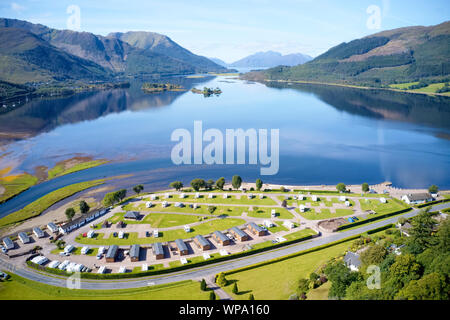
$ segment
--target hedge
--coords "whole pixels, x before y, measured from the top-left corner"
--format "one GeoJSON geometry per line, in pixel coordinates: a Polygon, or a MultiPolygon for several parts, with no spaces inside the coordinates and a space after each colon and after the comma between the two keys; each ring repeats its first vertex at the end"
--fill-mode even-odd
{"type": "Polygon", "coordinates": [[[448,199],[443,199],[429,202],[422,204],[420,204],[415,207],[420,208],[421,208],[429,206],[436,204],[443,203],[450,201],[450,198],[446,198],[448,199]]]}
{"type": "Polygon", "coordinates": [[[361,220],[351,223],[339,226],[336,230],[338,231],[342,230],[367,223],[392,216],[404,213],[412,210],[412,208],[407,208],[402,210],[401,210],[376,216],[362,220],[361,220]]]}
{"type": "MultiPolygon", "coordinates": [[[[341,243],[359,238],[363,234],[356,234],[358,235],[351,236],[343,239],[328,243],[323,245],[308,249],[288,255],[282,257],[276,258],[255,264],[251,265],[224,272],[225,275],[229,275],[240,272],[248,270],[282,261],[299,256],[327,248],[341,243]]],[[[368,231],[367,234],[375,233],[383,230],[388,229],[394,226],[393,224],[390,224],[368,231]]]]}
{"type": "MultiPolygon", "coordinates": [[[[86,273],[81,273],[81,278],[90,279],[112,279],[135,278],[170,273],[184,270],[202,266],[214,263],[242,257],[258,253],[307,240],[311,239],[317,235],[310,235],[272,245],[272,246],[249,250],[242,252],[220,257],[214,259],[202,261],[190,264],[187,264],[175,267],[147,271],[127,273],[114,273],[108,274],[86,273]]],[[[73,274],[58,269],[50,268],[38,265],[28,260],[27,265],[33,268],[53,274],[68,276],[73,274]]]]}

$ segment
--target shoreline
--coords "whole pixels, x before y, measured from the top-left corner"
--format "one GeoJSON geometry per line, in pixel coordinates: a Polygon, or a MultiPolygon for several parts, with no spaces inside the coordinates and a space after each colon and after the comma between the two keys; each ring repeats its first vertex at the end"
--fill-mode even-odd
{"type": "Polygon", "coordinates": [[[265,83],[265,82],[270,83],[270,82],[287,83],[309,84],[316,85],[334,86],[365,90],[383,90],[403,93],[412,94],[417,94],[436,97],[445,97],[450,98],[450,93],[442,93],[424,92],[420,92],[409,90],[404,90],[392,88],[383,88],[353,85],[349,84],[332,83],[312,81],[300,80],[283,80],[263,79],[259,80],[255,79],[247,79],[239,77],[239,79],[265,83]]]}

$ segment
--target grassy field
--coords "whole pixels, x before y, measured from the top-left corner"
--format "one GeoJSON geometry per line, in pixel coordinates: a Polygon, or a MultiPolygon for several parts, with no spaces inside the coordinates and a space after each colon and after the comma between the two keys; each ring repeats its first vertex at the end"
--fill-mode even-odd
{"type": "MultiPolygon", "coordinates": [[[[342,204],[345,202],[340,202],[338,198],[334,197],[328,197],[330,198],[328,201],[325,195],[322,195],[317,197],[317,201],[312,201],[312,197],[304,197],[304,200],[295,200],[291,197],[289,195],[289,199],[285,199],[285,196],[277,196],[280,201],[286,200],[288,206],[300,205],[300,204],[304,205],[309,204],[311,204],[311,206],[318,207],[323,203],[326,207],[332,207],[334,203],[335,204],[342,204]]],[[[355,205],[354,201],[350,199],[347,199],[353,207],[355,205]]]]}
{"type": "Polygon", "coordinates": [[[72,168],[65,169],[63,165],[57,165],[48,171],[48,180],[64,175],[83,170],[91,168],[107,163],[109,161],[101,160],[91,160],[93,161],[89,161],[77,164],[71,167],[72,168]]]}
{"type": "Polygon", "coordinates": [[[103,184],[105,180],[99,179],[101,180],[96,180],[78,183],[67,186],[56,190],[44,196],[29,204],[22,209],[11,214],[5,217],[0,219],[0,227],[22,221],[31,218],[40,214],[52,205],[74,194],[86,189],[103,184]]]}
{"type": "MultiPolygon", "coordinates": [[[[161,204],[155,204],[150,208],[146,208],[145,204],[140,204],[136,206],[136,204],[131,203],[124,206],[124,210],[129,211],[137,210],[144,212],[165,212],[172,213],[170,212],[181,213],[185,213],[204,214],[211,215],[208,209],[209,205],[199,205],[196,210],[187,206],[181,208],[174,206],[174,203],[169,203],[168,207],[163,208],[161,204]]],[[[213,212],[213,216],[214,215],[241,216],[244,211],[248,211],[248,207],[232,206],[227,206],[213,205],[217,209],[213,212]]]]}
{"type": "Polygon", "coordinates": [[[199,283],[192,281],[186,281],[169,284],[133,289],[103,290],[72,290],[48,285],[26,279],[10,273],[11,277],[8,281],[0,283],[0,300],[91,300],[181,300],[207,300],[209,296],[209,292],[204,292],[200,290],[199,283]]]}
{"type": "Polygon", "coordinates": [[[319,287],[314,289],[312,289],[308,292],[306,301],[307,300],[328,300],[328,294],[331,286],[331,282],[329,281],[319,287]]]}
{"type": "Polygon", "coordinates": [[[380,214],[388,213],[404,209],[408,207],[407,205],[400,202],[401,201],[396,201],[392,199],[387,199],[387,203],[384,204],[379,201],[379,199],[366,199],[360,199],[359,201],[362,209],[364,211],[369,210],[373,210],[377,213],[380,214]]]}
{"type": "MultiPolygon", "coordinates": [[[[251,292],[257,300],[265,300],[269,299],[280,300],[286,300],[291,294],[296,292],[298,280],[304,278],[308,278],[310,273],[315,271],[330,259],[345,253],[351,246],[353,239],[348,241],[334,245],[330,247],[311,252],[281,261],[228,275],[227,279],[230,283],[223,289],[235,299],[242,300],[247,300],[251,292]],[[232,294],[233,282],[237,282],[239,290],[238,294],[232,294]]],[[[384,230],[372,234],[371,236],[378,235],[386,232],[384,230]]]]}
{"type": "MultiPolygon", "coordinates": [[[[224,199],[222,195],[211,192],[214,196],[214,198],[208,198],[208,193],[200,193],[200,198],[195,198],[195,194],[186,193],[186,197],[182,199],[177,195],[172,195],[169,199],[165,199],[163,195],[158,197],[160,201],[177,202],[198,203],[225,204],[230,205],[234,204],[247,205],[278,205],[273,199],[266,197],[259,200],[258,193],[254,193],[255,198],[249,199],[248,196],[242,195],[240,199],[236,199],[236,195],[228,194],[228,198],[224,199]]],[[[146,198],[145,200],[151,201],[150,198],[146,198]]]]}
{"type": "Polygon", "coordinates": [[[349,247],[352,241],[348,241],[337,245],[314,252],[309,253],[286,260],[229,275],[226,278],[232,282],[236,281],[239,289],[239,294],[232,294],[232,284],[228,285],[223,289],[235,299],[247,300],[251,292],[257,300],[273,299],[278,300],[286,300],[291,294],[295,292],[298,280],[302,278],[307,278],[311,272],[315,271],[318,267],[326,262],[331,258],[343,254],[349,247]]]}
{"type": "Polygon", "coordinates": [[[275,209],[276,214],[276,218],[281,219],[293,219],[294,217],[288,210],[284,208],[271,208],[257,207],[253,207],[253,211],[247,211],[247,215],[250,217],[261,218],[271,218],[271,210],[275,209]]]}
{"type": "Polygon", "coordinates": [[[81,244],[100,245],[110,245],[115,244],[119,245],[148,244],[158,242],[163,242],[176,240],[177,238],[185,239],[193,237],[198,234],[205,235],[217,230],[225,230],[234,226],[238,226],[244,224],[246,220],[235,218],[225,218],[205,222],[191,228],[191,232],[186,233],[183,228],[166,231],[159,231],[159,238],[150,237],[138,238],[138,233],[136,232],[125,233],[125,237],[122,239],[115,237],[111,234],[109,238],[104,239],[104,234],[99,232],[92,238],[86,238],[79,236],[76,237],[76,242],[81,244]]]}
{"type": "Polygon", "coordinates": [[[349,209],[335,209],[335,213],[331,213],[330,209],[324,208],[309,209],[305,212],[299,212],[301,211],[297,208],[296,207],[296,212],[303,216],[305,218],[309,220],[320,220],[351,215],[354,213],[353,210],[349,209]]]}
{"type": "Polygon", "coordinates": [[[311,235],[315,235],[316,233],[314,230],[310,229],[301,229],[303,230],[296,231],[288,234],[284,236],[283,237],[288,241],[311,235]]]}
{"type": "MultiPolygon", "coordinates": [[[[108,220],[113,223],[117,223],[119,221],[123,221],[128,224],[150,224],[154,228],[164,228],[177,226],[181,226],[183,225],[201,221],[202,218],[208,218],[208,217],[193,215],[172,214],[168,213],[152,213],[148,214],[143,218],[137,221],[129,219],[124,219],[125,212],[117,213],[108,220]]],[[[100,229],[102,223],[100,223],[95,226],[100,229]]]]}
{"type": "Polygon", "coordinates": [[[9,199],[22,192],[34,185],[38,182],[38,178],[29,174],[24,174],[9,176],[5,175],[9,172],[9,167],[4,169],[0,170],[0,186],[4,187],[4,192],[0,196],[0,203],[4,202],[9,199]]]}

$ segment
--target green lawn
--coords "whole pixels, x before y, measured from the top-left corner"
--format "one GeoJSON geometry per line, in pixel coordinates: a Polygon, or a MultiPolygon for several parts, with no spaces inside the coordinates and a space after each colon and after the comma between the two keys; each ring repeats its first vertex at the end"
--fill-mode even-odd
{"type": "Polygon", "coordinates": [[[115,244],[119,245],[148,244],[158,242],[163,242],[176,240],[177,238],[185,239],[193,237],[198,234],[205,235],[217,230],[226,230],[234,226],[238,226],[244,224],[246,220],[235,218],[225,218],[205,222],[191,228],[191,232],[186,233],[183,228],[166,231],[159,231],[159,238],[150,237],[138,238],[138,232],[132,232],[128,233],[124,230],[126,236],[122,239],[115,237],[111,234],[109,238],[104,239],[104,234],[99,232],[92,238],[84,238],[79,235],[76,238],[76,242],[81,244],[102,245],[110,245],[115,244]]]}
{"type": "Polygon", "coordinates": [[[261,218],[271,218],[271,210],[275,209],[276,213],[276,218],[281,219],[293,219],[294,217],[287,209],[283,208],[271,208],[257,207],[253,207],[253,211],[247,211],[247,215],[250,217],[261,218]]]}
{"type": "MultiPolygon", "coordinates": [[[[124,206],[124,210],[131,211],[135,210],[145,212],[166,212],[185,213],[206,214],[210,215],[211,214],[208,209],[209,205],[200,205],[195,209],[191,208],[187,205],[181,208],[179,207],[175,207],[173,203],[169,203],[168,207],[163,208],[161,203],[155,204],[150,208],[146,208],[145,204],[140,204],[136,206],[136,204],[131,203],[124,206]]],[[[248,211],[248,207],[223,206],[215,205],[211,205],[217,207],[213,214],[214,215],[241,216],[243,211],[248,211]]]]}
{"type": "Polygon", "coordinates": [[[236,281],[241,294],[236,295],[232,293],[232,283],[223,289],[235,299],[240,299],[244,300],[248,299],[248,296],[251,292],[257,300],[265,300],[269,299],[280,300],[286,300],[291,294],[295,292],[298,280],[302,278],[306,278],[322,264],[326,262],[331,258],[344,253],[350,245],[351,240],[334,246],[288,259],[283,261],[232,274],[227,276],[228,280],[236,281]]]}
{"type": "Polygon", "coordinates": [[[329,281],[327,281],[327,282],[320,286],[320,287],[313,289],[310,290],[307,294],[307,300],[328,300],[328,294],[331,286],[331,282],[329,281]]]}
{"type": "Polygon", "coordinates": [[[44,196],[29,204],[22,209],[11,214],[5,217],[0,219],[0,227],[22,221],[36,216],[40,214],[45,210],[54,204],[83,190],[96,186],[103,184],[105,180],[99,179],[101,180],[88,181],[70,185],[59,189],[47,194],[44,196]]]}
{"type": "Polygon", "coordinates": [[[93,300],[207,300],[209,297],[209,292],[204,292],[200,290],[200,286],[198,282],[190,281],[186,281],[168,284],[132,289],[104,290],[89,290],[83,289],[75,290],[71,290],[67,288],[51,286],[23,278],[10,273],[11,277],[8,281],[0,283],[0,300],[84,300],[82,299],[93,300]]]}
{"type": "Polygon", "coordinates": [[[335,213],[331,213],[330,209],[324,208],[309,209],[305,212],[301,212],[297,207],[295,211],[305,218],[309,220],[320,220],[338,217],[350,215],[354,214],[353,210],[349,209],[335,209],[335,213]],[[318,211],[321,210],[320,212],[318,211]]]}
{"type": "Polygon", "coordinates": [[[13,179],[9,179],[1,178],[0,174],[0,186],[4,187],[5,191],[0,195],[0,203],[1,203],[26,190],[38,182],[38,178],[34,176],[27,174],[21,174],[13,179]]]}
{"type": "Polygon", "coordinates": [[[56,177],[64,175],[83,170],[91,168],[107,163],[109,161],[101,160],[92,160],[94,161],[89,161],[77,164],[70,168],[66,169],[65,169],[63,165],[57,165],[48,171],[48,180],[52,179],[56,177]]]}
{"type": "Polygon", "coordinates": [[[392,198],[387,198],[387,203],[385,204],[381,203],[378,199],[361,199],[359,200],[361,207],[363,211],[370,210],[374,210],[376,213],[381,214],[388,213],[404,209],[408,207],[407,205],[402,203],[402,202],[391,199],[392,198]]]}
{"type": "MultiPolygon", "coordinates": [[[[228,198],[226,199],[223,198],[222,194],[211,192],[214,196],[212,199],[208,198],[208,193],[200,193],[200,198],[195,198],[195,193],[187,193],[185,198],[181,199],[178,194],[173,195],[168,199],[164,199],[164,196],[160,197],[160,201],[165,200],[169,202],[205,203],[218,204],[230,204],[253,205],[276,205],[276,202],[270,198],[269,199],[266,195],[263,199],[259,199],[258,194],[260,193],[254,193],[255,198],[249,199],[247,195],[242,195],[240,199],[235,198],[238,196],[232,194],[228,194],[228,198]]],[[[145,200],[151,201],[149,198],[145,200]]]]}
{"type": "MultiPolygon", "coordinates": [[[[154,228],[164,228],[177,226],[181,226],[183,225],[201,221],[202,218],[209,218],[204,216],[192,215],[173,214],[167,213],[150,213],[140,220],[136,221],[131,219],[124,219],[125,212],[117,213],[108,220],[113,223],[117,223],[119,221],[123,221],[128,224],[150,224],[154,228]]],[[[95,226],[100,229],[102,223],[100,223],[95,226]]]]}
{"type": "Polygon", "coordinates": [[[290,233],[284,236],[283,237],[288,241],[304,237],[306,236],[318,234],[313,230],[308,228],[309,229],[304,229],[290,233]]]}
{"type": "MultiPolygon", "coordinates": [[[[90,256],[96,256],[98,252],[98,248],[90,248],[89,252],[85,255],[90,256]]],[[[74,255],[82,255],[81,251],[82,247],[75,247],[75,249],[69,254],[74,255]]],[[[63,249],[55,249],[50,252],[53,254],[58,254],[64,251],[63,249]]]]}

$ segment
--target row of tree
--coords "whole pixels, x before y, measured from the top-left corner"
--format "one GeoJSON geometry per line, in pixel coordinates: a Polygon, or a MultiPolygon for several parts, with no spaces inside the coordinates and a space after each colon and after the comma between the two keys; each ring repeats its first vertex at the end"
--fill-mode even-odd
{"type": "MultiPolygon", "coordinates": [[[[223,190],[226,183],[225,177],[221,177],[216,181],[210,179],[206,181],[203,179],[193,179],[190,183],[191,187],[196,191],[203,189],[207,190],[211,190],[215,187],[219,190],[223,190]]],[[[233,188],[237,190],[241,187],[243,180],[239,175],[233,175],[231,183],[233,188]]],[[[168,185],[178,191],[185,187],[181,181],[175,181],[168,185]]],[[[260,190],[264,184],[261,179],[256,179],[256,190],[260,190]]]]}
{"type": "MultiPolygon", "coordinates": [[[[87,202],[83,200],[79,202],[79,209],[82,214],[85,214],[89,212],[90,208],[90,206],[86,203],[87,202]]],[[[68,220],[71,221],[75,214],[75,209],[71,207],[65,210],[65,214],[68,220]]]]}

